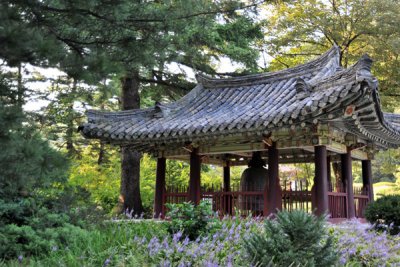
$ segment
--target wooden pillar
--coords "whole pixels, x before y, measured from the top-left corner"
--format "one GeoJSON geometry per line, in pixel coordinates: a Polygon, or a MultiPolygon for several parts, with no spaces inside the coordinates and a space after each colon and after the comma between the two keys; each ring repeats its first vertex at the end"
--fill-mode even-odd
{"type": "Polygon", "coordinates": [[[189,184],[188,201],[193,203],[193,204],[197,205],[200,203],[201,197],[200,177],[201,167],[201,160],[198,154],[198,149],[194,147],[190,155],[190,177],[189,184]]]}
{"type": "Polygon", "coordinates": [[[154,210],[154,217],[156,218],[160,218],[164,216],[165,216],[164,211],[164,204],[165,188],[166,166],[166,158],[162,157],[161,157],[157,159],[156,181],[155,188],[154,210]]]}
{"type": "Polygon", "coordinates": [[[275,143],[268,149],[268,176],[269,180],[266,184],[265,192],[264,196],[264,211],[265,211],[264,215],[268,216],[269,215],[277,212],[277,210],[282,210],[282,191],[279,180],[279,153],[275,143]]]}
{"type": "Polygon", "coordinates": [[[352,168],[352,164],[351,151],[350,150],[345,154],[341,154],[342,172],[342,177],[345,187],[347,195],[347,218],[354,218],[355,216],[355,204],[354,200],[353,183],[352,168]]]}
{"type": "Polygon", "coordinates": [[[319,216],[324,214],[324,213],[328,212],[328,195],[327,162],[327,153],[326,146],[314,146],[315,160],[315,172],[314,183],[315,205],[315,214],[319,216]]]}
{"type": "Polygon", "coordinates": [[[372,174],[371,161],[369,160],[362,160],[362,175],[363,185],[364,191],[366,188],[369,198],[369,202],[373,202],[374,200],[373,186],[372,179],[372,174]]]}
{"type": "MultiPolygon", "coordinates": [[[[225,192],[229,192],[231,191],[230,182],[230,162],[226,160],[226,164],[223,168],[223,191],[225,192]]],[[[232,214],[232,199],[230,195],[224,195],[224,200],[223,198],[224,206],[224,210],[225,214],[232,214]]]]}

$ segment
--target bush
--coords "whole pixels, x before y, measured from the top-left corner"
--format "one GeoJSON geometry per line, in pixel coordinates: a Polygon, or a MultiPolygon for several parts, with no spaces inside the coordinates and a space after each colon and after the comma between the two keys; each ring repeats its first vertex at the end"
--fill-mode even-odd
{"type": "Polygon", "coordinates": [[[173,234],[181,231],[183,236],[187,236],[191,240],[193,240],[203,233],[207,232],[207,227],[209,222],[213,220],[211,217],[212,213],[212,210],[209,203],[202,201],[198,206],[194,205],[191,203],[185,202],[181,204],[166,204],[169,211],[167,215],[171,220],[168,231],[173,234]]]}
{"type": "Polygon", "coordinates": [[[285,266],[292,264],[291,266],[331,266],[335,264],[338,258],[334,248],[332,235],[330,237],[325,226],[325,217],[319,217],[300,211],[291,211],[293,212],[281,211],[276,216],[276,220],[265,220],[264,233],[253,233],[244,243],[244,247],[252,263],[258,266],[270,266],[271,262],[279,266],[285,266]]]}
{"type": "Polygon", "coordinates": [[[365,216],[368,221],[373,224],[375,229],[379,231],[386,231],[392,235],[400,234],[400,195],[387,195],[389,196],[384,196],[373,202],[368,205],[365,211],[365,216]]]}
{"type": "Polygon", "coordinates": [[[67,215],[53,212],[44,207],[37,208],[34,199],[24,199],[18,202],[6,203],[0,200],[0,258],[7,259],[16,258],[20,256],[29,256],[45,254],[57,249],[61,246],[65,246],[78,236],[87,232],[81,228],[68,223],[69,219],[67,215]]]}

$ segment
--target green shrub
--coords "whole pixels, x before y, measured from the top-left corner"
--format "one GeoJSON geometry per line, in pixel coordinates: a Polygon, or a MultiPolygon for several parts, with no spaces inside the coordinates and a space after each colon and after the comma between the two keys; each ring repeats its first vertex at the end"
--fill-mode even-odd
{"type": "Polygon", "coordinates": [[[387,195],[389,196],[384,196],[373,202],[368,205],[365,211],[365,216],[368,221],[373,224],[375,229],[381,231],[386,231],[392,235],[400,234],[400,195],[387,195]]]}
{"type": "Polygon", "coordinates": [[[70,223],[70,217],[66,214],[53,211],[47,208],[33,198],[25,197],[27,198],[15,198],[11,201],[0,200],[0,258],[7,259],[17,258],[19,256],[28,256],[45,254],[61,246],[65,246],[79,235],[85,232],[82,228],[75,226],[70,223]]]}
{"type": "Polygon", "coordinates": [[[338,258],[333,245],[333,238],[329,235],[325,225],[325,217],[319,217],[300,211],[296,211],[288,212],[284,211],[278,213],[275,220],[265,220],[264,233],[253,233],[244,243],[244,247],[251,262],[258,266],[270,266],[271,262],[279,266],[285,266],[292,264],[291,266],[331,266],[335,264],[338,258]]]}
{"type": "Polygon", "coordinates": [[[171,233],[176,233],[181,231],[183,236],[189,237],[189,239],[193,240],[203,233],[206,233],[208,229],[208,223],[212,221],[212,210],[210,204],[204,201],[203,201],[197,206],[190,203],[186,202],[179,204],[166,204],[169,211],[167,215],[171,220],[168,230],[171,233]]]}

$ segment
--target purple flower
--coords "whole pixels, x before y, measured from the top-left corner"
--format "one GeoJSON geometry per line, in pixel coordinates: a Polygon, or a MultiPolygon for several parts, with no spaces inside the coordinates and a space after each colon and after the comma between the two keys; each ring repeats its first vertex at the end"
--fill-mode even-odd
{"type": "Polygon", "coordinates": [[[178,246],[177,248],[177,252],[180,253],[182,253],[184,250],[183,246],[178,246]]]}
{"type": "Polygon", "coordinates": [[[187,246],[189,243],[189,239],[190,238],[186,237],[183,242],[183,246],[187,246]]]}
{"type": "Polygon", "coordinates": [[[104,267],[109,265],[111,262],[111,261],[108,257],[104,262],[102,266],[104,267]]]}
{"type": "Polygon", "coordinates": [[[22,263],[23,259],[23,257],[24,256],[20,255],[18,257],[18,262],[21,263],[22,263]]]}

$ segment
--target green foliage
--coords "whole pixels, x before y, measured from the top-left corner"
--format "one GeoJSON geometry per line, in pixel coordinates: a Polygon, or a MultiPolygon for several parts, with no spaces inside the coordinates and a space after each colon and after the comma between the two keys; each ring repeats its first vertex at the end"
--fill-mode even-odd
{"type": "Polygon", "coordinates": [[[291,67],[304,62],[322,53],[335,44],[339,46],[341,51],[341,63],[345,68],[356,62],[363,53],[368,53],[376,62],[373,67],[374,74],[379,79],[382,104],[388,110],[398,107],[399,87],[397,82],[399,75],[398,69],[400,64],[398,54],[400,31],[396,26],[399,22],[398,13],[400,9],[399,1],[383,0],[373,0],[363,1],[359,0],[337,1],[309,0],[301,0],[297,1],[281,1],[267,10],[271,12],[265,20],[266,27],[265,32],[269,36],[266,48],[268,55],[274,58],[268,69],[273,70],[291,67]]]}
{"type": "MultiPolygon", "coordinates": [[[[34,256],[27,257],[28,255],[24,254],[20,261],[15,258],[5,262],[7,266],[18,266],[22,264],[25,266],[106,266],[105,261],[115,266],[120,262],[124,266],[143,266],[144,262],[144,257],[139,251],[135,250],[136,242],[133,237],[149,240],[154,237],[161,238],[168,235],[167,230],[166,223],[162,222],[147,221],[137,222],[120,222],[110,221],[97,225],[91,229],[87,230],[82,230],[64,227],[64,230],[59,230],[60,235],[66,236],[65,242],[53,242],[54,246],[49,247],[50,253],[34,256]],[[63,232],[68,229],[71,232],[63,232]]],[[[56,236],[56,232],[51,235],[56,236]]],[[[0,260],[0,266],[3,266],[1,262],[0,260]]]]}
{"type": "Polygon", "coordinates": [[[54,212],[43,206],[32,198],[17,198],[13,202],[9,201],[0,200],[0,258],[8,259],[17,257],[21,255],[26,256],[48,254],[52,249],[56,249],[60,246],[65,246],[73,240],[84,231],[82,228],[73,225],[69,223],[70,219],[68,215],[54,212]]]}
{"type": "Polygon", "coordinates": [[[191,240],[195,239],[202,234],[206,233],[208,229],[208,225],[213,219],[211,218],[212,214],[212,210],[210,204],[205,201],[201,201],[199,205],[194,205],[191,203],[186,202],[179,204],[167,204],[168,212],[167,217],[171,219],[171,223],[168,229],[170,233],[174,233],[181,232],[183,236],[187,237],[191,240]]]}
{"type": "Polygon", "coordinates": [[[365,211],[365,218],[372,224],[373,224],[375,229],[381,231],[386,231],[393,235],[400,233],[400,195],[388,195],[380,198],[374,202],[370,203],[367,207],[365,211]]]}
{"type": "Polygon", "coordinates": [[[385,151],[381,151],[375,154],[374,160],[372,161],[373,171],[373,179],[374,183],[377,182],[395,182],[396,177],[399,173],[398,168],[400,161],[400,154],[398,150],[390,149],[385,151]]]}
{"type": "Polygon", "coordinates": [[[245,241],[244,246],[250,260],[255,264],[259,266],[269,266],[271,259],[274,264],[280,266],[284,266],[291,262],[295,266],[330,266],[335,264],[338,257],[335,251],[333,243],[333,238],[328,233],[326,229],[324,217],[316,217],[301,211],[291,211],[293,212],[282,211],[277,214],[275,220],[265,220],[264,233],[254,233],[245,241]]]}
{"type": "MultiPolygon", "coordinates": [[[[118,150],[111,146],[104,146],[104,162],[98,165],[98,157],[99,149],[93,141],[91,145],[81,149],[81,157],[78,159],[72,159],[68,184],[72,187],[79,187],[89,192],[87,200],[100,208],[109,214],[115,212],[115,208],[118,204],[120,181],[120,160],[118,150]]],[[[140,172],[141,176],[140,186],[141,190],[141,195],[146,216],[152,217],[154,198],[156,167],[156,160],[148,154],[143,154],[141,161],[141,168],[140,172]]],[[[167,186],[184,187],[188,186],[188,180],[190,168],[186,162],[173,160],[167,160],[166,173],[166,182],[167,186]]],[[[209,185],[213,184],[216,186],[222,184],[222,169],[219,167],[202,165],[202,183],[209,185]]],[[[240,181],[240,175],[243,170],[239,166],[232,169],[232,174],[236,174],[236,182],[240,181]]]]}
{"type": "MultiPolygon", "coordinates": [[[[45,197],[49,192],[65,182],[68,162],[64,156],[54,149],[40,136],[35,128],[24,115],[14,94],[16,91],[13,84],[5,76],[0,75],[0,145],[1,149],[0,156],[0,257],[9,259],[21,255],[35,255],[48,253],[53,248],[67,243],[83,230],[69,223],[70,217],[66,214],[61,213],[61,205],[57,205],[55,197],[49,198],[45,197]],[[44,202],[51,199],[48,204],[44,202]]],[[[67,203],[62,203],[65,208],[67,203]]]]}
{"type": "Polygon", "coordinates": [[[108,153],[107,157],[108,161],[100,165],[97,164],[96,150],[92,149],[89,147],[82,151],[80,159],[74,159],[70,170],[69,185],[81,187],[91,194],[87,202],[93,203],[109,214],[117,205],[118,203],[120,176],[120,163],[118,155],[112,148],[107,147],[108,153]]]}

